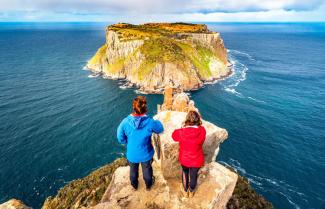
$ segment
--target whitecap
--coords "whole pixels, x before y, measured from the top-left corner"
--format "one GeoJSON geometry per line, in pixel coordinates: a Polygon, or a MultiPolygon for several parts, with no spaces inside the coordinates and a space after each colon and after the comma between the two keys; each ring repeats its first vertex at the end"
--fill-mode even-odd
{"type": "Polygon", "coordinates": [[[226,51],[228,51],[228,53],[233,54],[235,54],[243,56],[247,58],[252,61],[256,61],[250,54],[237,50],[231,49],[226,51]]]}
{"type": "Polygon", "coordinates": [[[122,85],[118,87],[121,89],[127,89],[129,87],[122,85]]]}
{"type": "Polygon", "coordinates": [[[149,93],[139,90],[135,90],[133,91],[137,94],[147,94],[149,93]]]}
{"type": "Polygon", "coordinates": [[[92,74],[87,76],[89,77],[87,78],[95,78],[99,76],[99,74],[92,74]]]}
{"type": "Polygon", "coordinates": [[[238,92],[233,88],[225,88],[224,90],[231,93],[239,96],[242,97],[242,94],[238,92]]]}
{"type": "Polygon", "coordinates": [[[304,197],[305,195],[304,193],[296,191],[298,189],[290,185],[283,180],[279,180],[265,177],[263,176],[259,176],[248,173],[245,169],[241,167],[241,163],[237,160],[232,158],[230,158],[228,162],[228,163],[221,161],[220,163],[228,166],[233,168],[237,172],[246,177],[250,183],[262,190],[272,185],[274,188],[273,190],[280,194],[286,198],[289,204],[291,204],[294,208],[299,209],[300,209],[299,205],[293,201],[291,195],[299,195],[302,200],[307,201],[304,197]]]}
{"type": "Polygon", "coordinates": [[[257,102],[262,103],[267,103],[265,101],[256,99],[252,97],[247,97],[250,99],[257,102]]]}
{"type": "Polygon", "coordinates": [[[286,195],[283,193],[279,191],[278,192],[278,193],[285,197],[292,206],[296,209],[300,209],[300,207],[293,201],[292,201],[288,195],[286,195]]]}
{"type": "Polygon", "coordinates": [[[245,65],[241,63],[237,60],[233,58],[231,58],[230,62],[231,62],[233,67],[231,76],[229,76],[227,80],[223,81],[224,90],[228,92],[242,97],[242,94],[237,91],[236,91],[235,87],[237,87],[241,82],[245,81],[247,77],[247,73],[248,69],[245,65]]]}
{"type": "Polygon", "coordinates": [[[261,183],[257,181],[252,178],[247,178],[249,182],[253,184],[258,186],[262,186],[262,183],[261,183]]]}

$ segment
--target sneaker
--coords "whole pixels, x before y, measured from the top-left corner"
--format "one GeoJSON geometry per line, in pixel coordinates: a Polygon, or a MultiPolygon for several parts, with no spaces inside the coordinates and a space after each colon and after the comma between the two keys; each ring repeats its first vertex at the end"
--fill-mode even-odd
{"type": "Polygon", "coordinates": [[[152,176],[152,185],[150,187],[146,187],[146,190],[149,191],[150,191],[153,186],[155,182],[155,176],[152,176]]]}

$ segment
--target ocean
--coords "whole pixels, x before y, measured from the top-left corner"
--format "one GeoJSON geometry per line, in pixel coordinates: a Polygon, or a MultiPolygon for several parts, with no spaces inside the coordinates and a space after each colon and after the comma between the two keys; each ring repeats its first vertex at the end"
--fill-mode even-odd
{"type": "MultiPolygon", "coordinates": [[[[124,157],[125,148],[117,143],[115,135],[118,124],[131,110],[131,99],[136,96],[134,89],[120,89],[118,80],[108,80],[92,76],[84,67],[87,61],[105,41],[104,23],[0,23],[0,203],[12,198],[21,199],[24,203],[37,209],[41,207],[46,197],[56,194],[59,188],[73,180],[84,176],[119,157],[124,157]]],[[[248,178],[254,188],[278,209],[325,209],[325,49],[325,23],[208,23],[209,29],[220,32],[228,49],[230,61],[234,64],[234,74],[229,78],[190,93],[204,119],[227,129],[230,137],[221,146],[217,161],[234,167],[239,173],[248,178]]],[[[149,114],[154,116],[157,104],[162,103],[162,95],[147,95],[149,103],[149,114]]]]}

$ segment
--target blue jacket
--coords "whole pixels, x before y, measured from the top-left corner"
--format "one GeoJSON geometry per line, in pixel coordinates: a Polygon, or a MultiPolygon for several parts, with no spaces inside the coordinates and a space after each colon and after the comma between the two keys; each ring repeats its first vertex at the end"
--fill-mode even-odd
{"type": "Polygon", "coordinates": [[[158,134],[163,132],[163,126],[161,122],[153,119],[145,115],[143,116],[135,116],[129,115],[121,122],[117,130],[117,136],[119,143],[123,144],[127,144],[127,158],[130,162],[135,163],[144,162],[148,161],[152,159],[154,154],[154,150],[151,141],[151,136],[153,132],[158,134]]]}

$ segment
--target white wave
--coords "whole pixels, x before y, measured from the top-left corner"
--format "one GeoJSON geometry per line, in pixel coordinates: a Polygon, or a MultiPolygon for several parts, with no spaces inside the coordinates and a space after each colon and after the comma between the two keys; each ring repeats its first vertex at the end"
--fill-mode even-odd
{"type": "Polygon", "coordinates": [[[251,97],[247,97],[250,99],[257,102],[262,103],[267,103],[265,101],[256,99],[251,97]]]}
{"type": "Polygon", "coordinates": [[[225,165],[229,167],[231,167],[229,164],[223,161],[219,161],[219,163],[225,165]]]}
{"type": "Polygon", "coordinates": [[[250,60],[252,61],[256,61],[252,56],[247,53],[239,51],[239,50],[230,49],[226,51],[228,51],[228,53],[233,54],[241,55],[246,57],[250,60]]]}
{"type": "Polygon", "coordinates": [[[215,84],[220,80],[216,80],[212,81],[207,81],[203,83],[205,84],[215,84]]]}
{"type": "Polygon", "coordinates": [[[261,183],[257,181],[252,178],[248,178],[250,177],[247,178],[249,182],[253,184],[258,186],[262,186],[262,183],[261,183]]]}
{"type": "Polygon", "coordinates": [[[81,69],[83,70],[87,70],[88,72],[89,68],[86,66],[85,66],[81,69]]]}
{"type": "Polygon", "coordinates": [[[120,89],[127,89],[128,87],[124,85],[119,86],[120,89]]]}
{"type": "Polygon", "coordinates": [[[240,167],[241,165],[241,164],[238,160],[231,158],[230,157],[230,161],[240,167]]]}
{"type": "Polygon", "coordinates": [[[304,198],[305,194],[300,192],[296,191],[296,188],[295,188],[284,181],[282,180],[278,180],[269,178],[262,176],[258,176],[248,173],[245,169],[241,167],[241,163],[238,160],[230,158],[228,163],[221,161],[220,163],[233,168],[237,172],[246,177],[250,183],[262,190],[264,190],[268,187],[271,186],[272,190],[280,194],[286,198],[289,204],[290,204],[296,209],[300,209],[299,205],[293,201],[292,196],[293,195],[299,195],[304,201],[308,201],[304,198]]]}
{"type": "Polygon", "coordinates": [[[294,202],[293,202],[289,196],[284,194],[285,193],[283,193],[279,191],[278,192],[278,193],[285,197],[292,206],[296,209],[300,209],[300,207],[294,202]]]}
{"type": "Polygon", "coordinates": [[[224,90],[231,93],[236,95],[240,97],[243,97],[241,93],[237,92],[234,88],[225,88],[224,90]]]}
{"type": "Polygon", "coordinates": [[[95,78],[99,76],[99,74],[92,74],[87,76],[89,77],[87,78],[95,78]]]}
{"type": "Polygon", "coordinates": [[[296,191],[292,189],[288,188],[288,190],[299,195],[300,196],[305,196],[303,197],[307,196],[303,193],[296,191]]]}
{"type": "Polygon", "coordinates": [[[240,62],[236,59],[234,54],[240,54],[248,56],[250,56],[249,54],[235,50],[227,50],[230,52],[234,52],[232,56],[230,56],[230,62],[232,65],[232,75],[228,77],[228,79],[222,82],[223,84],[224,90],[239,97],[243,98],[247,98],[256,102],[261,103],[266,103],[265,101],[261,100],[251,97],[247,97],[243,95],[243,94],[236,90],[240,83],[246,80],[247,78],[248,67],[244,64],[240,62]]]}
{"type": "Polygon", "coordinates": [[[230,62],[232,63],[233,67],[233,72],[231,76],[226,80],[223,82],[224,90],[233,94],[235,94],[242,97],[242,94],[237,91],[236,91],[235,87],[236,87],[242,82],[246,80],[248,68],[237,60],[233,58],[231,58],[230,62]]]}
{"type": "Polygon", "coordinates": [[[134,90],[135,93],[138,94],[149,94],[143,91],[138,90],[134,90]]]}

